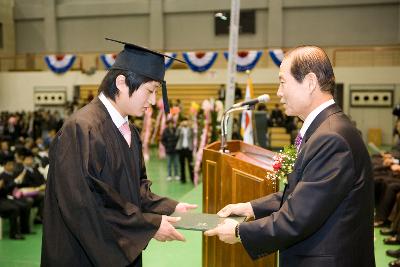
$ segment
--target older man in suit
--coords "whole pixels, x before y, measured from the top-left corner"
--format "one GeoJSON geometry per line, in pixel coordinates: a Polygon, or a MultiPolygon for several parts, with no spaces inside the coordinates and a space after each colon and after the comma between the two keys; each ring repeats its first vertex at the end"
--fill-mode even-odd
{"type": "Polygon", "coordinates": [[[298,139],[300,147],[292,173],[288,175],[288,183],[283,193],[279,192],[247,203],[230,204],[222,209],[218,214],[223,217],[233,214],[256,217],[254,221],[239,224],[231,219],[226,219],[223,224],[205,233],[207,235],[218,235],[222,241],[233,244],[240,241],[253,260],[280,249],[280,265],[292,267],[335,266],[345,267],[362,266],[375,266],[373,243],[373,185],[370,158],[360,135],[349,119],[334,102],[333,97],[335,78],[331,64],[326,54],[321,48],[313,46],[302,46],[289,51],[282,62],[279,75],[280,83],[278,93],[287,115],[300,117],[304,122],[298,139]]]}

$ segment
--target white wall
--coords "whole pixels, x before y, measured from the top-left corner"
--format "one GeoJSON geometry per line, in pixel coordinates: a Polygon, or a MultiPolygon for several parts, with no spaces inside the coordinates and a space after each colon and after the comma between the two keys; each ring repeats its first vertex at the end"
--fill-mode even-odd
{"type": "MultiPolygon", "coordinates": [[[[344,84],[344,111],[351,116],[357,123],[358,128],[363,132],[365,140],[369,128],[381,128],[383,131],[383,142],[387,144],[391,142],[391,135],[393,124],[393,117],[391,114],[391,108],[368,108],[370,109],[352,108],[349,105],[349,91],[351,85],[363,84],[378,85],[385,84],[396,85],[394,104],[400,103],[400,67],[365,67],[361,68],[335,68],[336,82],[344,84]]],[[[65,86],[67,90],[67,99],[72,100],[74,86],[86,84],[99,84],[105,75],[105,71],[98,71],[94,75],[89,76],[77,71],[71,71],[61,75],[57,75],[51,72],[22,72],[0,73],[0,110],[8,110],[13,111],[30,110],[34,110],[33,98],[33,94],[35,86],[65,86]]],[[[168,84],[220,84],[226,82],[226,69],[213,69],[203,74],[195,73],[189,70],[168,70],[166,73],[166,80],[168,84]]],[[[254,84],[278,83],[278,68],[258,69],[254,70],[251,74],[254,84]]],[[[237,74],[237,81],[245,84],[247,76],[244,74],[237,74]]]]}

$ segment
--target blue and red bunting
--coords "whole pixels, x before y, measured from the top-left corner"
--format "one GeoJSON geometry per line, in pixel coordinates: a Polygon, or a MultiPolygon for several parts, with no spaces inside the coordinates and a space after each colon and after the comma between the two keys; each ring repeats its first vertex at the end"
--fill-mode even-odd
{"type": "Polygon", "coordinates": [[[165,57],[165,69],[167,69],[173,64],[175,57],[176,59],[177,53],[169,52],[164,53],[168,56],[172,57],[173,58],[165,57]]]}
{"type": "Polygon", "coordinates": [[[74,63],[76,56],[71,54],[66,54],[64,55],[48,55],[44,58],[46,63],[51,70],[56,73],[59,74],[63,73],[67,71],[71,68],[74,63]]]}
{"type": "Polygon", "coordinates": [[[279,68],[281,64],[284,57],[284,53],[282,49],[272,49],[274,50],[269,50],[269,54],[274,63],[275,63],[279,68]]]}
{"type": "Polygon", "coordinates": [[[108,53],[110,54],[102,54],[101,53],[100,58],[106,68],[107,69],[112,68],[110,67],[114,64],[117,54],[113,53],[108,53]]]}
{"type": "MultiPolygon", "coordinates": [[[[252,50],[248,50],[250,51],[238,51],[237,54],[237,71],[240,72],[244,72],[248,70],[252,70],[256,65],[261,57],[263,53],[262,51],[252,50]]],[[[229,54],[228,52],[224,52],[224,56],[228,61],[229,54]]]]}
{"type": "Polygon", "coordinates": [[[191,70],[197,72],[204,72],[211,68],[212,65],[214,64],[218,54],[217,52],[183,52],[183,57],[186,62],[191,70]]]}

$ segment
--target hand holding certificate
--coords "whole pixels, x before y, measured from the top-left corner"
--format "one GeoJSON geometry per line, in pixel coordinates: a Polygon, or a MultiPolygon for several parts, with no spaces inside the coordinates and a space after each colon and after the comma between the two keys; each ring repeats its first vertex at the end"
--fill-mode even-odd
{"type": "MultiPolygon", "coordinates": [[[[221,241],[230,244],[234,244],[240,242],[239,230],[239,226],[240,222],[230,219],[232,218],[228,218],[223,220],[224,221],[212,229],[205,232],[204,235],[209,236],[213,236],[217,235],[221,241]]],[[[228,204],[216,214],[221,217],[226,217],[234,215],[245,216],[239,218],[254,217],[254,212],[250,203],[246,202],[247,203],[228,204]]]]}

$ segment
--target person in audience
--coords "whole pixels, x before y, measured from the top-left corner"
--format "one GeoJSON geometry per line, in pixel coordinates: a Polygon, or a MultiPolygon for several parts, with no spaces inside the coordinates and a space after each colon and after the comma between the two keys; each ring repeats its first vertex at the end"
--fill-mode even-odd
{"type": "Polygon", "coordinates": [[[156,195],[150,191],[151,182],[147,178],[146,170],[139,133],[135,126],[128,122],[128,116],[143,116],[146,109],[155,104],[158,89],[162,87],[165,109],[168,114],[167,92],[164,79],[165,69],[163,55],[132,44],[125,43],[124,49],[117,56],[115,62],[100,84],[98,97],[68,118],[52,143],[50,151],[50,166],[46,190],[41,266],[142,266],[141,254],[152,238],[161,241],[184,240],[184,236],[171,225],[180,218],[166,216],[176,212],[184,212],[197,206],[156,195]]]}
{"type": "Polygon", "coordinates": [[[239,87],[238,83],[235,83],[235,101],[237,101],[243,99],[242,92],[241,88],[239,87]]]}
{"type": "Polygon", "coordinates": [[[275,127],[280,127],[284,125],[284,116],[281,109],[279,108],[279,104],[275,104],[275,108],[273,109],[271,113],[271,117],[272,125],[275,127]]]}
{"type": "Polygon", "coordinates": [[[243,137],[242,137],[239,124],[234,121],[232,125],[232,140],[243,140],[243,137]]]}
{"type": "Polygon", "coordinates": [[[15,177],[13,170],[14,166],[12,159],[11,159],[6,162],[4,166],[4,171],[0,175],[0,215],[4,216],[9,217],[10,221],[10,230],[9,234],[11,239],[24,239],[23,234],[28,234],[32,233],[30,226],[30,214],[32,203],[29,201],[22,199],[16,199],[13,195],[17,187],[17,181],[22,177],[15,177]]]}
{"type": "Polygon", "coordinates": [[[220,84],[220,86],[218,90],[217,96],[219,96],[216,98],[224,103],[225,101],[225,95],[226,91],[225,84],[220,84]]]}
{"type": "Polygon", "coordinates": [[[395,126],[393,130],[393,146],[395,147],[399,147],[400,145],[400,120],[399,118],[396,122],[395,126]]]}
{"type": "Polygon", "coordinates": [[[396,185],[390,186],[391,184],[395,184],[400,182],[400,173],[397,169],[398,164],[398,160],[394,158],[391,154],[386,153],[379,157],[373,157],[372,161],[374,164],[373,172],[374,182],[374,187],[376,214],[374,224],[375,227],[387,227],[390,223],[388,220],[388,210],[390,210],[393,205],[393,193],[396,189],[396,185]],[[389,191],[389,186],[391,188],[389,191]]]}
{"type": "Polygon", "coordinates": [[[45,148],[49,148],[51,143],[54,139],[56,135],[57,132],[55,128],[51,128],[53,129],[50,129],[47,135],[43,140],[43,143],[45,148]]]}
{"type": "Polygon", "coordinates": [[[163,133],[162,134],[161,141],[165,148],[167,156],[167,168],[168,174],[167,181],[171,181],[173,179],[172,172],[172,165],[173,165],[175,177],[176,180],[180,180],[180,177],[178,173],[178,167],[179,163],[178,160],[178,156],[179,156],[176,150],[176,146],[178,139],[176,126],[175,128],[173,120],[168,120],[167,125],[168,123],[168,127],[164,129],[163,133]]]}
{"type": "Polygon", "coordinates": [[[178,138],[176,146],[176,150],[178,151],[181,170],[181,183],[186,183],[186,162],[188,165],[190,178],[192,182],[194,182],[193,163],[193,158],[192,154],[193,150],[193,140],[194,136],[193,131],[188,119],[184,117],[181,122],[177,130],[177,134],[178,138]]]}
{"type": "Polygon", "coordinates": [[[10,150],[8,141],[1,141],[0,146],[0,165],[4,165],[8,160],[13,159],[14,156],[10,150]]]}
{"type": "Polygon", "coordinates": [[[333,99],[335,79],[331,64],[326,54],[321,48],[313,46],[301,46],[287,52],[281,65],[279,75],[280,84],[277,94],[284,106],[286,115],[300,117],[304,122],[298,138],[298,154],[292,172],[287,176],[288,182],[284,190],[250,202],[233,204],[228,205],[217,213],[222,217],[233,215],[256,217],[254,221],[239,223],[235,220],[227,219],[216,228],[205,232],[208,236],[217,235],[224,242],[232,244],[241,242],[253,260],[279,250],[279,262],[281,266],[338,266],[345,267],[364,266],[375,266],[373,236],[373,216],[374,210],[372,169],[368,152],[357,130],[333,99]]]}
{"type": "MultiPolygon", "coordinates": [[[[376,220],[374,224],[375,227],[378,227],[389,226],[390,224],[389,216],[395,204],[396,200],[396,196],[399,191],[400,193],[400,179],[393,179],[389,181],[387,179],[386,181],[385,190],[382,198],[379,202],[379,205],[376,206],[376,220]]],[[[400,240],[399,243],[400,245],[400,240]]]]}
{"type": "Polygon", "coordinates": [[[30,150],[25,150],[22,154],[24,171],[21,173],[24,173],[21,180],[18,183],[18,187],[21,189],[25,189],[30,193],[24,196],[24,197],[29,200],[33,203],[33,207],[37,207],[38,211],[35,217],[34,222],[36,224],[41,224],[43,221],[44,196],[44,191],[46,186],[46,182],[44,176],[39,172],[38,168],[34,166],[34,159],[33,154],[30,150]]]}
{"type": "Polygon", "coordinates": [[[15,176],[17,176],[23,172],[24,168],[23,162],[24,158],[24,154],[26,154],[25,149],[26,151],[26,149],[22,147],[15,150],[14,157],[14,172],[15,176]]]}
{"type": "MultiPolygon", "coordinates": [[[[384,240],[388,245],[393,244],[398,245],[398,243],[394,241],[400,240],[400,235],[399,237],[400,231],[400,193],[398,193],[396,199],[396,203],[394,207],[390,216],[390,220],[392,221],[391,227],[390,228],[386,228],[380,229],[380,233],[383,235],[390,235],[390,237],[384,240]]],[[[389,263],[389,266],[396,267],[400,267],[400,249],[390,249],[386,251],[386,255],[390,256],[391,257],[397,258],[397,260],[395,260],[389,263]]]]}

